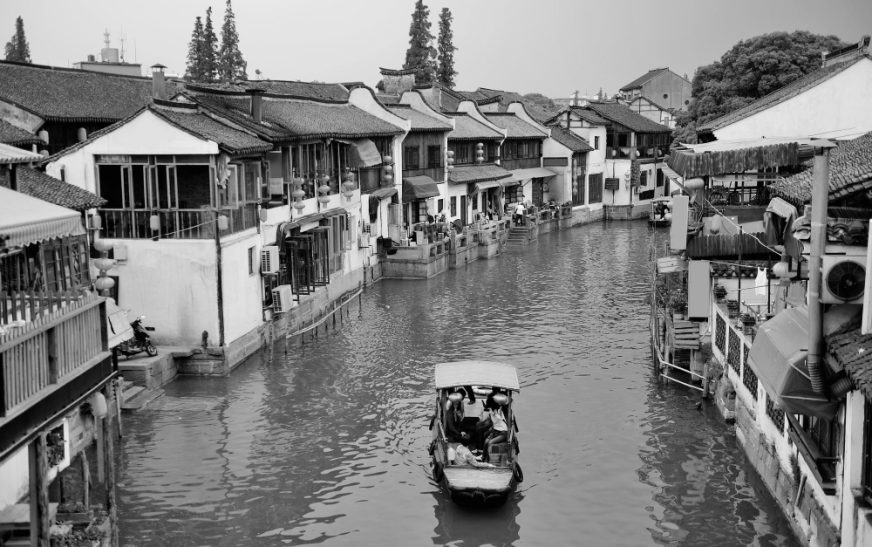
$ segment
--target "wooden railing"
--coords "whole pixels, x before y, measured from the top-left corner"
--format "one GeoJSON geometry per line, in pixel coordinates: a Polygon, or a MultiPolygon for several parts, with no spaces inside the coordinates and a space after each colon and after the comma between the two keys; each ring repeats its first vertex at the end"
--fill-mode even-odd
{"type": "Polygon", "coordinates": [[[441,167],[437,167],[433,168],[427,168],[405,169],[403,171],[403,177],[416,176],[427,176],[434,180],[437,183],[442,183],[445,179],[445,170],[441,167]]]}
{"type": "Polygon", "coordinates": [[[515,158],[509,159],[501,158],[500,165],[503,168],[508,170],[540,167],[542,161],[540,157],[533,157],[529,158],[515,158]]]}
{"type": "Polygon", "coordinates": [[[10,411],[52,384],[62,381],[101,356],[108,356],[106,344],[104,298],[97,296],[89,296],[80,301],[41,316],[18,327],[6,327],[5,334],[0,335],[0,418],[10,411]]]}
{"type": "Polygon", "coordinates": [[[228,229],[222,233],[234,233],[258,226],[259,221],[257,204],[249,203],[237,208],[215,209],[170,209],[148,210],[113,209],[100,209],[99,213],[103,219],[102,237],[113,239],[145,239],[155,237],[166,239],[211,239],[215,237],[217,215],[225,216],[228,221],[228,229]],[[155,232],[151,230],[151,218],[155,214],[159,220],[159,230],[155,232]]]}

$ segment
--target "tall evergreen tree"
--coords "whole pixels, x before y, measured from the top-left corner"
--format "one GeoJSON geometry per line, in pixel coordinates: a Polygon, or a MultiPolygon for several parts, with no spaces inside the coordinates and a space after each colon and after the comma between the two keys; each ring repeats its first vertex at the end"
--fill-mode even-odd
{"type": "Polygon", "coordinates": [[[455,76],[458,74],[454,67],[454,53],[457,49],[453,44],[453,32],[451,26],[453,18],[449,8],[443,8],[440,14],[438,44],[438,63],[437,78],[439,83],[446,87],[454,89],[455,83],[455,76]]]}
{"type": "Polygon", "coordinates": [[[195,82],[203,82],[205,74],[203,52],[204,32],[201,17],[197,16],[188,49],[185,78],[190,81],[195,82]]]}
{"type": "Polygon", "coordinates": [[[244,61],[238,46],[239,37],[236,30],[235,21],[235,17],[231,5],[231,0],[227,0],[226,5],[225,17],[222,27],[222,31],[221,44],[218,59],[218,72],[219,80],[223,82],[230,82],[236,80],[243,80],[247,79],[246,68],[248,64],[244,61]]]}
{"type": "Polygon", "coordinates": [[[423,4],[423,0],[417,0],[413,14],[409,32],[410,40],[403,69],[415,69],[416,85],[431,85],[436,80],[436,51],[431,44],[434,38],[430,31],[431,25],[429,21],[429,8],[423,4]]]}
{"type": "Polygon", "coordinates": [[[14,61],[26,63],[31,63],[29,45],[26,38],[24,30],[23,20],[20,16],[16,18],[15,33],[11,39],[5,46],[5,59],[9,61],[14,61]]]}
{"type": "Polygon", "coordinates": [[[202,50],[201,57],[203,61],[203,72],[204,80],[208,82],[213,82],[217,80],[218,76],[218,40],[213,27],[212,18],[212,11],[211,6],[207,9],[205,24],[203,31],[202,50]]]}

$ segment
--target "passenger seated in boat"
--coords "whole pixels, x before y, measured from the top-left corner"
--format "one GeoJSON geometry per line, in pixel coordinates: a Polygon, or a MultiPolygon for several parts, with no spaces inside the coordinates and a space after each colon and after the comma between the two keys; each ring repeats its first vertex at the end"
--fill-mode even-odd
{"type": "Polygon", "coordinates": [[[494,393],[491,398],[490,406],[486,406],[487,418],[484,419],[490,422],[490,429],[485,437],[484,446],[484,461],[489,461],[490,455],[490,450],[493,445],[506,442],[508,438],[508,425],[502,407],[506,403],[508,399],[506,395],[501,393],[494,393]]]}
{"type": "Polygon", "coordinates": [[[459,392],[454,392],[448,395],[448,407],[445,414],[445,430],[446,440],[450,443],[455,443],[460,442],[461,438],[463,418],[464,420],[463,394],[459,392]]]}
{"type": "Polygon", "coordinates": [[[464,465],[468,465],[481,468],[491,468],[495,467],[494,465],[478,460],[468,447],[469,440],[469,436],[464,432],[461,437],[461,440],[454,450],[454,458],[450,460],[452,464],[460,466],[464,465]]]}

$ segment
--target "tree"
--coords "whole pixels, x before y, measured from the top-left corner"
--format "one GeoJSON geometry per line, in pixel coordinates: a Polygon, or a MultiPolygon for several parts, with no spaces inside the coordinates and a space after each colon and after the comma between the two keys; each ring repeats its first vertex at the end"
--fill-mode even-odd
{"type": "Polygon", "coordinates": [[[15,33],[11,39],[5,46],[5,59],[8,61],[13,61],[27,63],[31,63],[30,51],[28,42],[25,35],[23,21],[22,17],[18,16],[16,20],[15,29],[15,33]]]}
{"type": "Polygon", "coordinates": [[[224,21],[222,27],[222,31],[221,44],[218,56],[218,76],[220,81],[225,82],[231,82],[237,80],[243,80],[247,79],[246,68],[248,64],[244,61],[238,45],[239,38],[236,30],[235,19],[231,4],[231,0],[227,0],[224,21]]]}
{"type": "Polygon", "coordinates": [[[203,65],[203,76],[205,81],[210,82],[216,81],[218,77],[218,40],[213,27],[212,18],[212,9],[210,5],[206,12],[206,18],[202,36],[202,50],[201,57],[203,65]]]}
{"type": "Polygon", "coordinates": [[[186,70],[185,77],[188,81],[197,82],[202,82],[205,76],[203,53],[204,32],[201,17],[197,15],[188,49],[186,70]]]}
{"type": "Polygon", "coordinates": [[[413,14],[409,32],[410,40],[403,69],[415,69],[416,85],[430,85],[434,83],[436,70],[436,51],[431,44],[434,38],[430,31],[431,25],[429,21],[429,8],[423,4],[423,0],[417,0],[413,14]]]}
{"type": "Polygon", "coordinates": [[[692,82],[692,100],[688,116],[681,118],[685,126],[691,122],[698,126],[744,106],[788,84],[820,67],[822,51],[831,51],[846,46],[837,37],[817,35],[806,31],[796,31],[791,33],[779,32],[761,35],[739,42],[723,55],[719,61],[698,68],[692,82]]]}
{"type": "Polygon", "coordinates": [[[443,8],[440,15],[438,43],[438,62],[437,79],[439,83],[446,87],[453,89],[455,85],[455,76],[458,74],[454,67],[454,53],[457,49],[453,44],[453,33],[451,26],[453,18],[449,8],[443,8]]]}

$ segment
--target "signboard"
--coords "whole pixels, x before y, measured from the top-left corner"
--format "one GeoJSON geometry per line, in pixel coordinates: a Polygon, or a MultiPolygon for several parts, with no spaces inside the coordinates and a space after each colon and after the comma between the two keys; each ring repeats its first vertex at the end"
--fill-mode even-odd
{"type": "Polygon", "coordinates": [[[711,303],[710,304],[711,287],[710,262],[705,260],[690,260],[688,270],[688,318],[705,318],[709,316],[711,303]]]}
{"type": "Polygon", "coordinates": [[[670,248],[673,252],[686,250],[687,242],[687,235],[689,211],[689,200],[688,196],[678,196],[673,196],[672,219],[670,230],[670,248]]]}

